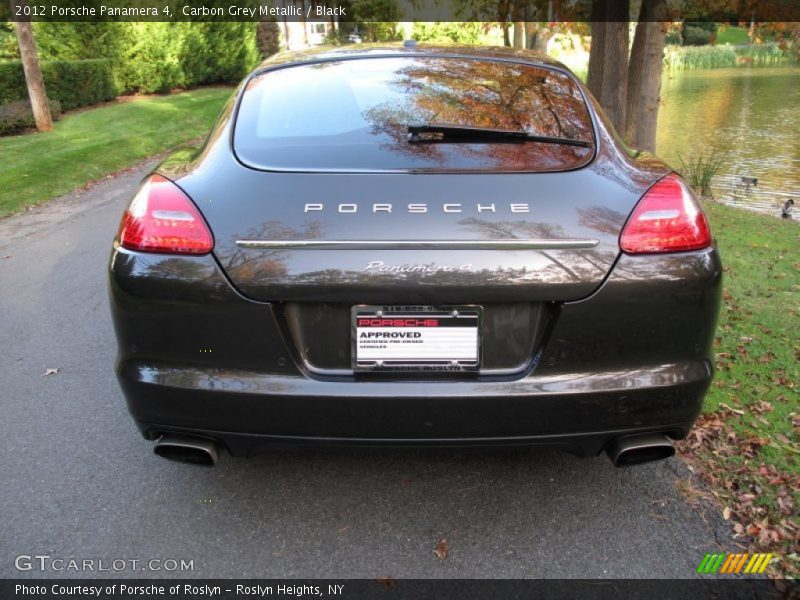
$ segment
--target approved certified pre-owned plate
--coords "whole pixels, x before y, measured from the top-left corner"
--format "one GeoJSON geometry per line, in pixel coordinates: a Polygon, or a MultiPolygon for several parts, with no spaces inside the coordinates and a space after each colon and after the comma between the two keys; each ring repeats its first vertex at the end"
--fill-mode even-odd
{"type": "Polygon", "coordinates": [[[480,367],[482,306],[374,306],[360,305],[352,307],[352,368],[359,371],[396,370],[476,370],[480,367]]]}

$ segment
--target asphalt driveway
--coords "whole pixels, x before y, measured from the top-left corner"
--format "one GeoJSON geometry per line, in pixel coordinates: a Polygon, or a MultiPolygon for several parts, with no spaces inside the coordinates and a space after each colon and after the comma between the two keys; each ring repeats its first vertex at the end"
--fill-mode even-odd
{"type": "Polygon", "coordinates": [[[92,573],[17,571],[14,557],[31,553],[79,559],[193,560],[193,571],[144,572],[129,569],[103,576],[264,577],[629,577],[690,578],[705,552],[736,551],[716,510],[688,505],[675,484],[690,475],[677,459],[627,470],[615,470],[605,457],[586,460],[551,452],[397,452],[277,453],[248,460],[222,459],[214,470],[184,466],[155,457],[130,420],[113,374],[115,344],[107,305],[105,270],[111,242],[122,210],[147,168],[139,169],[28,213],[0,221],[0,476],[0,577],[85,576],[92,573]],[[447,539],[448,553],[444,561],[432,553],[442,537],[447,539]]]}

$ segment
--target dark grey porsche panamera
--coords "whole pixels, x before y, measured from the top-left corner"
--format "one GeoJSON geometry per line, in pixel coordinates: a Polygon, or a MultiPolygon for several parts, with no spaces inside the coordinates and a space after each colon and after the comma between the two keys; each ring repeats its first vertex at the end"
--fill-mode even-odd
{"type": "Polygon", "coordinates": [[[281,445],[556,445],[587,457],[605,451],[621,467],[672,456],[672,440],[685,436],[697,416],[713,372],[711,348],[721,289],[721,264],[705,217],[687,185],[660,160],[631,151],[620,142],[593,99],[567,69],[540,57],[499,49],[389,47],[280,55],[257,68],[236,91],[200,152],[168,158],[142,185],[123,217],[110,260],[110,297],[119,350],[116,372],[136,424],[162,457],[213,465],[221,448],[239,457],[281,445]]]}

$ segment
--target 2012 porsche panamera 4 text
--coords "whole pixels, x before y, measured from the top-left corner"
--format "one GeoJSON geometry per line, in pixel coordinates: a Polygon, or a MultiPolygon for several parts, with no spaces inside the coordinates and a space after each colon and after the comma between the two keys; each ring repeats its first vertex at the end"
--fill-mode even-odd
{"type": "Polygon", "coordinates": [[[671,439],[684,437],[695,419],[712,376],[711,344],[719,306],[721,265],[706,219],[687,185],[660,160],[625,148],[579,81],[560,65],[534,55],[499,49],[385,47],[278,55],[255,70],[233,95],[204,146],[192,157],[182,153],[166,160],[142,185],[123,217],[110,260],[110,295],[118,346],[117,374],[137,426],[164,457],[212,465],[221,447],[240,457],[277,445],[320,444],[412,445],[555,444],[588,456],[605,450],[620,467],[672,455],[671,439]]]}

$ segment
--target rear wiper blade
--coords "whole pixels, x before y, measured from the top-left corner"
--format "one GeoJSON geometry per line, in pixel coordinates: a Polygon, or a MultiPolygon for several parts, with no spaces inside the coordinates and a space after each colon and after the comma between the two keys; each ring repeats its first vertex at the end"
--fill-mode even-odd
{"type": "Polygon", "coordinates": [[[518,143],[531,142],[548,143],[572,146],[590,147],[590,142],[566,138],[538,135],[519,130],[510,130],[432,122],[425,124],[410,124],[407,129],[409,134],[408,143],[518,143]]]}

